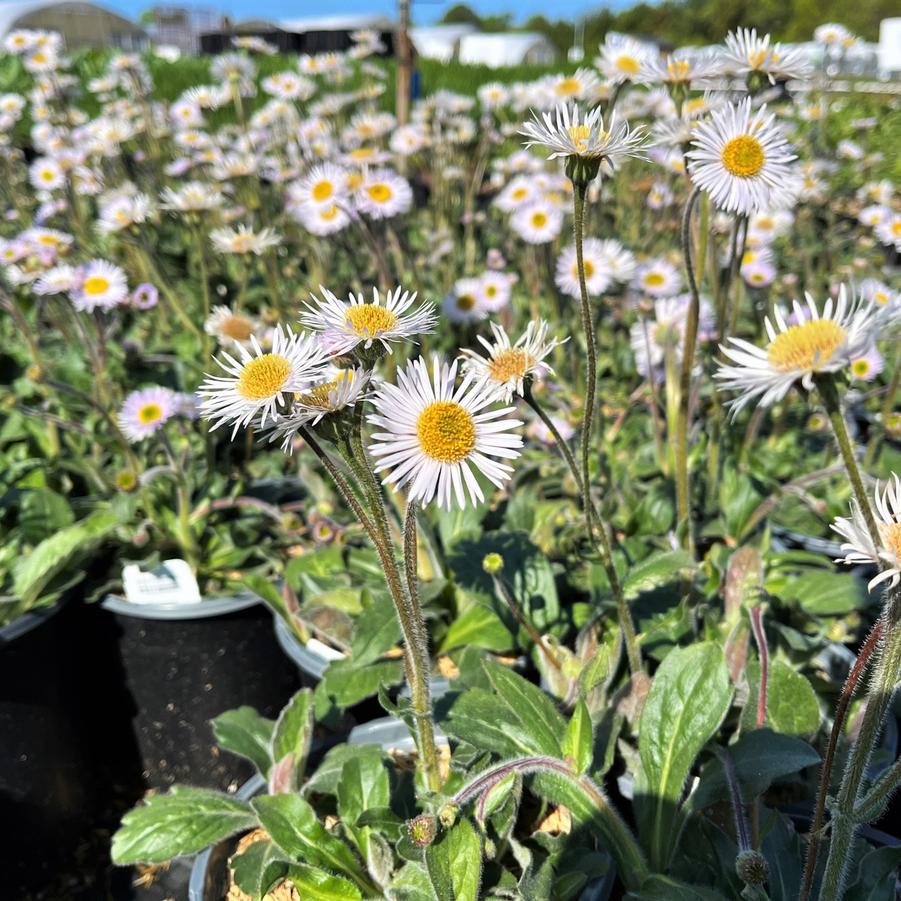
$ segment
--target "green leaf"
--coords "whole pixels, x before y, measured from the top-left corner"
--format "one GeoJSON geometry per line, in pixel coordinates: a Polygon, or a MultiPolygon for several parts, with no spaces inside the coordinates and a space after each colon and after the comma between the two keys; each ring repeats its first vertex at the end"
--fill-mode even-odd
{"type": "Polygon", "coordinates": [[[780,597],[785,600],[796,599],[807,612],[816,616],[830,616],[846,614],[854,610],[865,609],[871,602],[864,580],[850,573],[837,573],[831,570],[809,570],[790,580],[778,592],[780,597]]]}
{"type": "Polygon", "coordinates": [[[295,886],[298,896],[305,901],[359,901],[363,897],[360,891],[353,883],[342,877],[330,874],[320,869],[302,864],[296,864],[289,867],[287,877],[295,886]]]}
{"type": "Polygon", "coordinates": [[[379,685],[396,685],[402,680],[402,661],[383,661],[363,667],[357,667],[352,659],[336,661],[330,664],[316,690],[333,699],[337,706],[343,708],[351,706],[376,693],[379,685]]]}
{"type": "Polygon", "coordinates": [[[260,840],[252,843],[242,852],[231,860],[234,880],[238,887],[255,901],[262,901],[263,897],[287,872],[288,866],[283,853],[272,841],[260,840]]]}
{"type": "Polygon", "coordinates": [[[561,739],[565,730],[565,722],[552,701],[543,691],[509,668],[490,659],[486,658],[483,665],[498,695],[531,736],[543,754],[559,756],[561,749],[561,739]]]}
{"type": "Polygon", "coordinates": [[[273,762],[282,761],[289,753],[293,758],[292,763],[295,779],[291,780],[292,786],[296,788],[296,779],[303,770],[311,743],[314,720],[313,715],[313,692],[307,688],[302,688],[294,695],[289,703],[282,710],[272,732],[271,747],[271,758],[273,762]]]}
{"type": "Polygon", "coordinates": [[[332,748],[326,755],[314,774],[308,779],[305,789],[307,793],[326,794],[336,795],[339,782],[345,765],[348,760],[358,757],[363,758],[373,758],[378,761],[383,761],[387,759],[385,753],[380,746],[371,744],[358,745],[340,744],[332,748]]]}
{"type": "MultiPolygon", "coordinates": [[[[794,774],[807,767],[820,763],[820,756],[808,743],[800,739],[763,728],[744,733],[728,750],[734,766],[744,797],[749,798],[762,794],[777,779],[794,774]]],[[[728,788],[719,759],[714,757],[702,770],[700,782],[689,802],[693,810],[700,810],[714,802],[728,798],[728,788]]]]}
{"type": "Polygon", "coordinates": [[[247,705],[224,713],[212,720],[212,728],[218,744],[225,750],[251,761],[263,776],[267,775],[273,762],[270,750],[273,738],[274,722],[259,715],[256,710],[247,705]]]}
{"type": "Polygon", "coordinates": [[[597,649],[587,664],[581,671],[579,675],[579,684],[582,694],[586,695],[610,675],[611,667],[611,649],[603,643],[597,649]]]}
{"type": "Polygon", "coordinates": [[[264,796],[253,799],[251,805],[258,816],[261,824],[280,848],[294,859],[316,866],[358,877],[360,868],[357,860],[349,846],[338,838],[328,833],[318,820],[316,813],[310,804],[297,794],[282,794],[274,796],[264,796]]]}
{"type": "MultiPolygon", "coordinates": [[[[775,731],[789,735],[808,736],[816,732],[820,723],[820,711],[815,690],[804,675],[796,671],[784,660],[777,658],[770,661],[767,691],[767,712],[766,723],[775,731]]],[[[760,677],[760,661],[752,660],[747,665],[747,675],[749,687],[748,699],[742,714],[742,727],[749,730],[755,728],[760,677]]]]}
{"type": "Polygon", "coordinates": [[[454,827],[446,832],[426,850],[426,864],[432,886],[439,901],[478,901],[482,870],[482,855],[481,838],[469,820],[463,817],[454,827]]]}
{"type": "Polygon", "coordinates": [[[491,650],[506,650],[514,647],[514,640],[510,631],[498,615],[484,603],[478,602],[467,610],[450,624],[438,649],[438,653],[442,654],[461,646],[481,647],[491,650]]]}
{"type": "Polygon", "coordinates": [[[685,782],[699,752],[718,729],[730,706],[733,690],[722,650],[711,641],[671,651],[657,670],[641,716],[639,731],[639,750],[641,765],[635,784],[635,804],[640,833],[653,869],[667,869],[680,829],[682,815],[679,808],[685,782]]]}
{"type": "Polygon", "coordinates": [[[484,689],[468,689],[456,698],[447,718],[442,724],[444,731],[451,736],[485,750],[490,750],[502,757],[527,756],[546,753],[529,728],[524,726],[519,718],[504,705],[499,705],[497,695],[484,689]]]}
{"type": "Polygon", "coordinates": [[[387,651],[398,644],[402,636],[400,625],[391,597],[385,594],[373,599],[356,618],[356,625],[351,650],[352,662],[357,666],[363,666],[376,661],[387,651]]]}
{"type": "Polygon", "coordinates": [[[642,883],[641,888],[636,892],[630,892],[626,897],[627,901],[726,901],[725,896],[712,889],[698,886],[662,875],[652,875],[642,883]]]}
{"type": "Polygon", "coordinates": [[[143,804],[126,814],[112,840],[112,859],[118,865],[140,863],[163,863],[175,857],[194,853],[255,825],[256,820],[248,804],[213,790],[176,786],[168,794],[149,795],[143,804]]]}
{"type": "Polygon", "coordinates": [[[16,595],[28,605],[38,599],[45,588],[67,567],[72,565],[76,559],[88,553],[99,544],[118,526],[120,521],[118,515],[108,510],[98,510],[82,520],[57,532],[40,543],[20,563],[15,570],[13,591],[16,595]]]}
{"type": "Polygon", "coordinates": [[[696,565],[691,555],[683,551],[671,551],[654,554],[632,567],[624,581],[623,590],[628,601],[643,593],[678,580],[683,572],[695,570],[696,565]]]}
{"type": "Polygon", "coordinates": [[[370,757],[353,757],[345,763],[337,788],[338,810],[339,814],[363,855],[368,860],[370,849],[370,831],[368,827],[355,825],[361,814],[369,808],[383,809],[389,807],[390,797],[390,788],[388,772],[381,759],[370,757]]]}
{"type": "Polygon", "coordinates": [[[562,750],[564,758],[572,761],[575,770],[580,776],[590,769],[593,759],[593,724],[585,701],[581,698],[574,708],[572,716],[567,726],[562,745],[562,750]]]}
{"type": "Polygon", "coordinates": [[[845,897],[854,901],[896,901],[896,880],[899,864],[901,864],[901,847],[889,846],[870,850],[861,857],[856,880],[846,891],[845,897]]]}
{"type": "Polygon", "coordinates": [[[18,523],[24,537],[31,544],[37,543],[74,523],[74,515],[66,498],[54,491],[47,489],[34,489],[23,493],[20,500],[18,523]]]}

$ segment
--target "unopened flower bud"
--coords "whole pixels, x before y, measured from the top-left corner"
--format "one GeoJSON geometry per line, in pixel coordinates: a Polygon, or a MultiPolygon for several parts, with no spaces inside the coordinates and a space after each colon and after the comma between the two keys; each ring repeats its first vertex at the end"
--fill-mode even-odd
{"type": "Polygon", "coordinates": [[[743,882],[750,886],[761,886],[767,882],[769,874],[768,863],[762,854],[754,850],[747,850],[739,853],[736,859],[736,873],[743,882]]]}
{"type": "Polygon", "coordinates": [[[427,814],[421,814],[407,821],[407,829],[410,840],[419,847],[426,847],[432,844],[437,834],[437,822],[434,816],[427,814]]]}
{"type": "Polygon", "coordinates": [[[440,823],[444,828],[449,829],[455,824],[459,810],[459,806],[452,802],[447,802],[440,810],[438,816],[440,823]]]}

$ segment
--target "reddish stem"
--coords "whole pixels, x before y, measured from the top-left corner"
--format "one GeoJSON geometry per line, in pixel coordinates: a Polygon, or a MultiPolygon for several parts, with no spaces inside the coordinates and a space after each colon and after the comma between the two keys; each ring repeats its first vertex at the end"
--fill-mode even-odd
{"type": "Polygon", "coordinates": [[[757,647],[760,665],[760,678],[757,709],[756,728],[761,728],[766,724],[768,691],[769,655],[763,623],[763,609],[760,605],[750,608],[750,614],[752,629],[757,647]]]}

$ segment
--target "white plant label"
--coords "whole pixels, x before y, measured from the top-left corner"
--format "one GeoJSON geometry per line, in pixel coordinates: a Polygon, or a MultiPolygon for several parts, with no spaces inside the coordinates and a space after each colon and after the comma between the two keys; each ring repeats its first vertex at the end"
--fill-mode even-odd
{"type": "Polygon", "coordinates": [[[137,604],[191,604],[201,602],[201,597],[197,581],[188,563],[181,559],[168,559],[152,570],[142,570],[138,564],[129,564],[123,568],[122,574],[125,596],[128,601],[137,604]]]}

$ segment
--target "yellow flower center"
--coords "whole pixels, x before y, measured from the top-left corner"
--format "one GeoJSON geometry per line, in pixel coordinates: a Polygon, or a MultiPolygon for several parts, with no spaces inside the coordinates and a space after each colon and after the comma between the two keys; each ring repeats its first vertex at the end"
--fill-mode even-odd
{"type": "Polygon", "coordinates": [[[232,315],[223,321],[219,327],[222,335],[227,338],[239,341],[247,341],[253,333],[253,323],[246,317],[238,315],[232,315]]]}
{"type": "Polygon", "coordinates": [[[569,126],[568,131],[578,152],[584,152],[587,148],[587,143],[592,130],[586,125],[569,126]]]}
{"type": "MultiPolygon", "coordinates": [[[[595,267],[593,263],[589,260],[583,260],[583,264],[584,274],[586,279],[590,279],[593,275],[595,271],[595,267]]],[[[576,268],[576,275],[577,273],[577,266],[576,268]]]]}
{"type": "Polygon", "coordinates": [[[901,523],[889,523],[891,524],[879,523],[879,530],[885,547],[893,554],[895,558],[901,559],[901,523]]]}
{"type": "Polygon", "coordinates": [[[489,364],[488,369],[490,376],[498,382],[505,382],[511,379],[522,379],[532,364],[531,356],[521,348],[511,348],[501,352],[493,358],[489,364]]]}
{"type": "Polygon", "coordinates": [[[150,403],[141,407],[138,413],[138,419],[142,424],[147,425],[159,421],[162,417],[163,410],[158,404],[150,403]]]}
{"type": "Polygon", "coordinates": [[[854,375],[861,378],[866,376],[870,369],[869,361],[865,359],[857,359],[852,362],[851,368],[854,375]]]}
{"type": "Polygon", "coordinates": [[[494,297],[498,293],[498,289],[496,285],[490,284],[484,288],[486,296],[490,297],[494,297]]]}
{"type": "Polygon", "coordinates": [[[298,401],[306,406],[327,410],[331,409],[332,403],[330,398],[332,393],[338,386],[340,380],[337,378],[333,380],[314,387],[307,393],[297,395],[298,401]]]}
{"type": "Polygon", "coordinates": [[[276,354],[266,353],[252,360],[246,364],[239,378],[236,389],[239,394],[248,400],[262,400],[273,397],[283,389],[291,371],[291,365],[285,357],[276,354]]]}
{"type": "Polygon", "coordinates": [[[476,300],[474,296],[467,294],[458,297],[457,302],[457,308],[464,311],[468,311],[474,308],[476,304],[476,300]]]}
{"type": "Polygon", "coordinates": [[[327,180],[323,180],[316,183],[313,187],[311,193],[314,200],[318,202],[323,202],[333,195],[333,188],[332,183],[327,180]]]}
{"type": "Polygon", "coordinates": [[[567,78],[557,83],[555,91],[558,96],[571,96],[576,95],[580,92],[582,85],[580,80],[575,78],[567,78]]]}
{"type": "Polygon", "coordinates": [[[640,61],[633,57],[626,55],[622,55],[617,58],[616,63],[617,68],[622,72],[631,76],[639,75],[641,67],[640,61]]]}
{"type": "Polygon", "coordinates": [[[375,154],[372,148],[362,147],[354,150],[349,154],[352,159],[357,160],[366,160],[370,158],[375,154]]]}
{"type": "Polygon", "coordinates": [[[429,457],[439,462],[450,464],[458,463],[472,452],[476,444],[476,432],[474,420],[469,412],[458,403],[450,401],[437,401],[426,406],[420,414],[417,423],[417,436],[422,451],[429,457]]]}
{"type": "Polygon", "coordinates": [[[884,305],[888,303],[889,296],[885,291],[877,290],[873,295],[874,302],[880,305],[884,305]]]}
{"type": "Polygon", "coordinates": [[[337,217],[338,211],[338,207],[335,205],[333,205],[328,208],[320,212],[320,218],[327,221],[330,221],[337,217]]]}
{"type": "Polygon", "coordinates": [[[524,187],[519,187],[513,191],[511,196],[515,200],[521,200],[528,196],[528,189],[524,187]]]}
{"type": "Polygon", "coordinates": [[[45,169],[41,174],[41,178],[47,182],[53,181],[55,177],[55,173],[49,169],[45,169]]]}
{"type": "Polygon", "coordinates": [[[397,321],[396,315],[382,306],[373,304],[359,304],[351,307],[345,315],[345,323],[357,336],[366,338],[377,335],[394,327],[397,321]]]}
{"type": "Polygon", "coordinates": [[[751,135],[741,135],[727,142],[721,151],[721,159],[724,166],[729,173],[739,178],[750,178],[759,174],[765,163],[765,156],[763,148],[759,140],[751,135]]]}
{"type": "Polygon", "coordinates": [[[664,284],[665,280],[664,276],[660,273],[656,272],[652,272],[645,275],[643,280],[645,285],[649,287],[659,287],[664,284]]]}
{"type": "Polygon", "coordinates": [[[827,319],[822,320],[811,320],[800,325],[792,326],[777,336],[768,348],[768,360],[778,371],[789,372],[794,370],[817,371],[829,361],[845,341],[846,331],[834,321],[827,319]]]}
{"type": "Polygon", "coordinates": [[[531,224],[536,228],[541,228],[547,224],[548,218],[544,212],[536,211],[531,215],[531,224]]]}
{"type": "Polygon", "coordinates": [[[676,82],[689,81],[690,66],[690,62],[686,60],[670,60],[667,67],[670,80],[676,82]]]}
{"type": "Polygon", "coordinates": [[[901,236],[901,218],[892,223],[892,234],[895,236],[901,236]]]}
{"type": "Polygon", "coordinates": [[[100,276],[92,276],[85,280],[83,287],[84,292],[89,295],[94,296],[101,295],[110,289],[110,283],[107,279],[100,276]]]}
{"type": "Polygon", "coordinates": [[[763,48],[748,53],[748,62],[751,67],[758,70],[765,62],[767,55],[767,49],[763,48]]]}
{"type": "Polygon", "coordinates": [[[372,200],[377,203],[384,203],[390,200],[393,195],[390,187],[384,183],[376,183],[367,187],[367,193],[372,200]]]}

